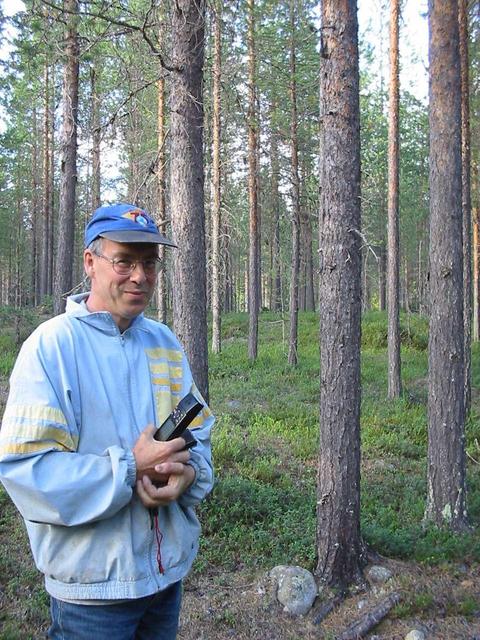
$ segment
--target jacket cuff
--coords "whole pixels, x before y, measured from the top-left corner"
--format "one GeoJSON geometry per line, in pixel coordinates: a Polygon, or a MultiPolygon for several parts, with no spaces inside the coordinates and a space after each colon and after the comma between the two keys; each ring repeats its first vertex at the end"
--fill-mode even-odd
{"type": "Polygon", "coordinates": [[[127,451],[126,453],[127,471],[127,475],[126,480],[130,487],[134,487],[136,482],[136,465],[135,458],[132,451],[127,451]]]}

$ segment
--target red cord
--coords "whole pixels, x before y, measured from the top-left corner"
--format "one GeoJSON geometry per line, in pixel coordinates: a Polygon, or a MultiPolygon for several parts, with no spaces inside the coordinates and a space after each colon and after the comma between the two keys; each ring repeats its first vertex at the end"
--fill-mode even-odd
{"type": "Polygon", "coordinates": [[[161,551],[161,543],[163,539],[163,535],[159,529],[158,520],[158,512],[155,512],[154,517],[154,529],[157,548],[157,562],[160,573],[164,575],[164,569],[162,564],[161,551]]]}

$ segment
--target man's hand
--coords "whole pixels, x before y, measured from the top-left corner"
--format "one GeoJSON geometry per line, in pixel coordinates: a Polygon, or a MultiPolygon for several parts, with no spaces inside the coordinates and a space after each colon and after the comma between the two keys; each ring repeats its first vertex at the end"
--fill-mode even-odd
{"type": "Polygon", "coordinates": [[[136,473],[137,481],[141,480],[146,476],[153,482],[167,483],[171,473],[181,473],[181,469],[190,458],[189,450],[181,451],[185,445],[185,441],[181,438],[176,438],[170,441],[164,442],[155,441],[153,437],[155,429],[152,425],[148,425],[140,435],[133,449],[133,454],[135,458],[137,474],[136,473]]]}
{"type": "Polygon", "coordinates": [[[192,466],[178,462],[167,462],[156,466],[156,473],[169,476],[166,485],[158,487],[154,484],[148,475],[144,475],[142,479],[137,480],[137,493],[144,506],[148,508],[155,508],[161,506],[165,506],[178,499],[183,492],[192,484],[195,478],[195,472],[192,466]]]}

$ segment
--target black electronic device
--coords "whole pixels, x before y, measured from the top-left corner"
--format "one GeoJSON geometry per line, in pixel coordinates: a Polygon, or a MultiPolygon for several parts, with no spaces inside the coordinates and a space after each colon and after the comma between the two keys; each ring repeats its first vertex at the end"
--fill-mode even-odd
{"type": "Polygon", "coordinates": [[[188,426],[198,414],[202,410],[203,406],[192,393],[188,393],[184,398],[182,398],[177,406],[158,429],[154,434],[154,438],[158,441],[167,441],[181,436],[186,441],[185,450],[192,447],[197,443],[192,434],[187,428],[188,426]]]}

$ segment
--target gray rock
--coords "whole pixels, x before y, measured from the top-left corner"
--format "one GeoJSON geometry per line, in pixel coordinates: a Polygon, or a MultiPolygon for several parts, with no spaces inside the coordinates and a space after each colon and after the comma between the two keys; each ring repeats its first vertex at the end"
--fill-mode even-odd
{"type": "Polygon", "coordinates": [[[227,404],[229,408],[235,409],[239,409],[241,408],[241,404],[240,401],[236,400],[229,400],[227,404]]]}
{"type": "Polygon", "coordinates": [[[374,583],[384,583],[388,581],[392,576],[392,572],[388,568],[377,565],[373,565],[367,572],[367,576],[370,581],[374,583]]]}
{"type": "Polygon", "coordinates": [[[317,595],[318,589],[313,576],[309,571],[297,566],[287,566],[279,565],[271,570],[269,574],[270,580],[277,586],[276,595],[277,599],[284,606],[284,611],[295,616],[305,615],[310,610],[317,595]]]}
{"type": "Polygon", "coordinates": [[[411,631],[405,636],[405,640],[425,640],[426,637],[423,631],[415,629],[411,631]]]}

